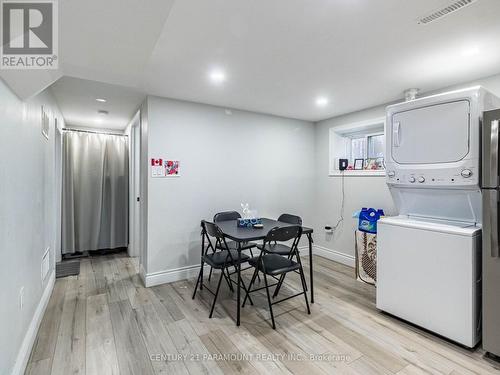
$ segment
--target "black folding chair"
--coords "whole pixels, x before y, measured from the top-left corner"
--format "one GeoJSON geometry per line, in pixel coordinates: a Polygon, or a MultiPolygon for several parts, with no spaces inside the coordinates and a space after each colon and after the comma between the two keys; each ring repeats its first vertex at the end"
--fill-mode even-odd
{"type": "MultiPolygon", "coordinates": [[[[277,254],[285,256],[289,256],[291,250],[290,246],[283,244],[277,243],[277,241],[266,243],[256,246],[260,250],[264,250],[269,253],[277,254]]],[[[276,220],[294,225],[302,226],[302,219],[298,216],[293,215],[289,214],[283,214],[276,220]]]]}
{"type": "Polygon", "coordinates": [[[302,226],[302,221],[301,217],[294,215],[285,213],[285,214],[280,215],[278,219],[277,220],[281,222],[285,222],[293,225],[297,225],[302,226]]]}
{"type": "MultiPolygon", "coordinates": [[[[215,214],[213,219],[214,223],[217,223],[225,221],[232,221],[241,218],[241,215],[236,211],[226,211],[215,214]]],[[[257,247],[257,244],[253,242],[242,242],[240,245],[242,250],[249,250],[251,258],[255,256],[252,251],[253,248],[257,247]]],[[[237,250],[239,244],[235,241],[227,241],[227,248],[237,250]]],[[[212,268],[210,271],[208,280],[210,281],[212,272],[212,268]]],[[[260,277],[259,280],[260,282],[260,277]]]]}
{"type": "Polygon", "coordinates": [[[297,225],[285,227],[277,227],[270,230],[266,236],[260,255],[249,260],[249,264],[255,268],[251,281],[242,306],[244,308],[247,298],[250,298],[250,293],[266,288],[266,292],[271,316],[273,329],[276,329],[272,305],[276,304],[297,296],[304,295],[308,314],[310,314],[310,309],[307,297],[305,279],[303,269],[298,251],[298,246],[302,232],[302,227],[297,225]],[[293,271],[298,271],[300,275],[303,291],[277,301],[272,302],[270,296],[269,287],[276,285],[281,286],[279,281],[275,284],[269,285],[267,276],[272,276],[275,280],[281,280],[281,276],[293,271]],[[289,241],[293,240],[288,257],[266,251],[266,245],[272,243],[289,241]],[[251,289],[259,272],[263,272],[265,286],[253,290],[251,289]]]}
{"type": "MultiPolygon", "coordinates": [[[[199,284],[201,291],[204,287],[215,296],[211,308],[209,318],[212,317],[215,305],[219,292],[222,280],[224,278],[232,291],[234,291],[232,283],[237,283],[231,279],[231,275],[237,273],[238,257],[238,250],[228,248],[224,234],[217,225],[203,220],[201,223],[202,231],[202,246],[201,265],[200,270],[192,298],[194,299],[199,284]],[[220,269],[221,273],[215,293],[206,285],[203,282],[203,272],[205,263],[209,265],[213,269],[220,269]],[[234,273],[229,272],[229,267],[235,267],[234,273]],[[213,244],[211,238],[215,239],[215,244],[213,244]],[[205,239],[208,245],[205,248],[205,239]]],[[[245,254],[241,254],[240,263],[248,262],[249,256],[245,254]]],[[[241,285],[245,291],[248,291],[241,277],[240,278],[241,285]]],[[[251,305],[254,302],[250,301],[251,305]]]]}
{"type": "MultiPolygon", "coordinates": [[[[238,212],[234,211],[227,211],[225,212],[221,212],[216,214],[213,219],[214,223],[219,223],[219,222],[236,220],[242,217],[238,212]]],[[[244,242],[240,244],[242,250],[250,250],[251,255],[253,258],[252,248],[256,248],[257,244],[253,242],[244,242]]],[[[238,249],[238,242],[234,241],[227,241],[228,249],[238,249]]]]}
{"type": "MultiPolygon", "coordinates": [[[[269,253],[290,257],[291,251],[291,247],[285,244],[279,243],[276,241],[274,242],[269,242],[262,245],[258,245],[257,248],[262,251],[263,250],[269,253]]],[[[294,215],[285,213],[279,216],[278,221],[288,223],[294,225],[302,226],[302,221],[301,217],[294,215]]],[[[283,284],[284,280],[286,274],[282,274],[280,277],[279,283],[274,292],[272,297],[275,298],[278,294],[282,284],[283,284]]],[[[294,272],[299,273],[299,270],[294,272]]],[[[307,289],[307,283],[306,285],[306,291],[307,289]]]]}

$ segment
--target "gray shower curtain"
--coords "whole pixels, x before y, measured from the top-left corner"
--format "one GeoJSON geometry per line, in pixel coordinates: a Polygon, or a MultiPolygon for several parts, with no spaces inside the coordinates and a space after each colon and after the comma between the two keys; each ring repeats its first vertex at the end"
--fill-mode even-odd
{"type": "Polygon", "coordinates": [[[128,137],[111,135],[72,131],[66,131],[63,136],[63,180],[62,225],[62,254],[70,254],[89,250],[110,249],[128,246],[128,137]]]}

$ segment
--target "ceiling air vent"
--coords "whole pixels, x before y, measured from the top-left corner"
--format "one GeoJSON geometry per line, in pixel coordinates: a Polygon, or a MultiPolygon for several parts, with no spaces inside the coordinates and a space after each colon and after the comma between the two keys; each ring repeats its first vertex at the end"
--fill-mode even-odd
{"type": "Polygon", "coordinates": [[[479,0],[459,0],[453,2],[447,6],[443,8],[436,10],[431,13],[420,18],[418,21],[419,24],[427,24],[437,20],[463,8],[474,3],[479,0]]]}

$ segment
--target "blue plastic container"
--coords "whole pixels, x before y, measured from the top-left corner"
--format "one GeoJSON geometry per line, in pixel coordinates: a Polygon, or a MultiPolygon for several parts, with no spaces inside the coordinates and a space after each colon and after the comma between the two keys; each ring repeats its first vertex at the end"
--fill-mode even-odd
{"type": "Polygon", "coordinates": [[[377,222],[381,216],[384,216],[384,212],[381,208],[377,210],[373,208],[363,208],[359,213],[358,229],[364,232],[376,234],[377,232],[377,222]]]}

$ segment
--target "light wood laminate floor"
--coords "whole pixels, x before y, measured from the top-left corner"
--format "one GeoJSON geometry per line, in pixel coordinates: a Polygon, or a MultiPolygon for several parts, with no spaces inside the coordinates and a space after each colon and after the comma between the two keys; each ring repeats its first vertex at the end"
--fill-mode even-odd
{"type": "MultiPolygon", "coordinates": [[[[34,346],[26,372],[32,374],[230,374],[238,373],[253,374],[281,373],[306,374],[476,374],[500,373],[500,365],[483,358],[482,350],[467,350],[376,310],[374,288],[354,280],[352,268],[315,256],[315,281],[316,303],[311,306],[312,314],[307,316],[303,298],[298,297],[275,306],[277,331],[270,328],[268,309],[264,291],[254,294],[255,306],[247,305],[242,311],[242,326],[236,327],[233,318],[235,311],[234,295],[225,284],[212,319],[207,319],[212,296],[206,289],[191,300],[195,280],[182,281],[145,289],[137,273],[137,261],[120,254],[82,259],[80,275],[57,280],[34,346]]],[[[280,296],[293,292],[291,287],[299,287],[298,275],[289,275],[290,287],[284,288],[280,296]]],[[[246,271],[245,278],[250,279],[250,271],[246,271]]],[[[218,277],[212,279],[214,289],[218,277]]]]}

